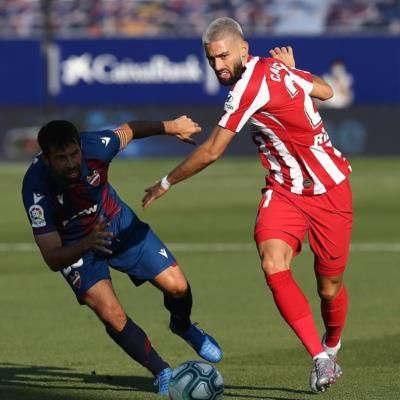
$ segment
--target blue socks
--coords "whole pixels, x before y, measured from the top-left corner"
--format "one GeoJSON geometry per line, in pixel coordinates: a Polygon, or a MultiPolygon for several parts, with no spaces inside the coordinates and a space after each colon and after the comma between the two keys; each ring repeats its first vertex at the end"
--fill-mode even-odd
{"type": "Polygon", "coordinates": [[[144,331],[129,318],[128,318],[126,324],[121,332],[117,332],[111,328],[106,327],[106,330],[109,335],[130,357],[146,368],[155,376],[159,374],[163,370],[169,366],[158,354],[152,346],[150,341],[144,331]]]}

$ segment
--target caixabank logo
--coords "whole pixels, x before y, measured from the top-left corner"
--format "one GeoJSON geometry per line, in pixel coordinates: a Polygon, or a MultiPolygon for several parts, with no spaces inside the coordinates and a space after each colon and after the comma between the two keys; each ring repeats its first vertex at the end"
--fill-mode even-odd
{"type": "Polygon", "coordinates": [[[84,45],[72,50],[70,46],[64,47],[62,42],[51,45],[48,50],[49,92],[53,97],[62,96],[67,92],[70,96],[75,93],[78,98],[82,98],[82,88],[86,97],[92,90],[94,99],[101,93],[107,94],[111,88],[115,101],[129,99],[140,91],[142,99],[154,98],[171,103],[175,97],[185,101],[196,100],[196,96],[205,97],[218,95],[220,88],[218,82],[201,51],[195,52],[188,46],[187,51],[177,50],[170,46],[155,46],[153,50],[146,53],[137,55],[134,51],[127,51],[127,46],[117,47],[111,52],[106,43],[104,50],[99,45],[93,50],[88,46],[84,51],[84,45]]]}

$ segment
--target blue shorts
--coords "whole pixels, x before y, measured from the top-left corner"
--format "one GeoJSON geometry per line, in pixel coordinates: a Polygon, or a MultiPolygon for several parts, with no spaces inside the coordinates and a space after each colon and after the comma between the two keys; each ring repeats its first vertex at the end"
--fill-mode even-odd
{"type": "Polygon", "coordinates": [[[131,235],[121,244],[116,243],[113,247],[113,255],[109,256],[91,251],[86,254],[72,266],[65,268],[61,271],[64,277],[74,292],[79,302],[82,304],[81,298],[87,290],[100,280],[107,279],[111,279],[109,267],[127,274],[134,283],[138,285],[152,279],[169,267],[176,264],[176,260],[172,254],[164,244],[151,229],[148,225],[140,221],[136,223],[135,228],[131,235]]]}

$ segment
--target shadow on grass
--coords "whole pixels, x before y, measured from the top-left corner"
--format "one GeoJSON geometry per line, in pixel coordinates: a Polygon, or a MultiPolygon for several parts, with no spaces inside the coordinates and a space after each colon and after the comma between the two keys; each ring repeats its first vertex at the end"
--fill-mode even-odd
{"type": "Polygon", "coordinates": [[[93,394],[78,393],[79,390],[84,391],[96,392],[105,391],[136,392],[154,393],[153,377],[97,375],[95,371],[88,373],[77,372],[72,369],[47,366],[39,366],[8,363],[0,363],[0,399],[5,400],[17,400],[21,399],[28,400],[52,400],[61,399],[88,400],[94,398],[93,394]]]}
{"type": "Polygon", "coordinates": [[[265,387],[249,386],[245,386],[225,385],[225,390],[224,397],[234,397],[242,399],[252,399],[275,400],[303,400],[307,398],[303,397],[301,398],[296,398],[292,397],[288,398],[283,395],[278,396],[271,393],[271,395],[245,394],[240,394],[240,392],[244,390],[259,391],[263,391],[264,393],[273,392],[280,392],[294,394],[308,395],[312,395],[311,391],[298,390],[282,387],[265,387]],[[231,392],[231,390],[239,392],[237,393],[231,392]]]}

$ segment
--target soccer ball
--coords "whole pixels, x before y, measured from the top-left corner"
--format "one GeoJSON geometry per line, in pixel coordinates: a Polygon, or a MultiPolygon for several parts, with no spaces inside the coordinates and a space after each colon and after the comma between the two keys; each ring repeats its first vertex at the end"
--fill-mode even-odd
{"type": "Polygon", "coordinates": [[[188,361],[181,364],[173,370],[173,373],[169,385],[169,396],[171,400],[219,400],[223,398],[224,387],[222,375],[220,373],[215,367],[205,362],[199,361],[188,361]]]}

